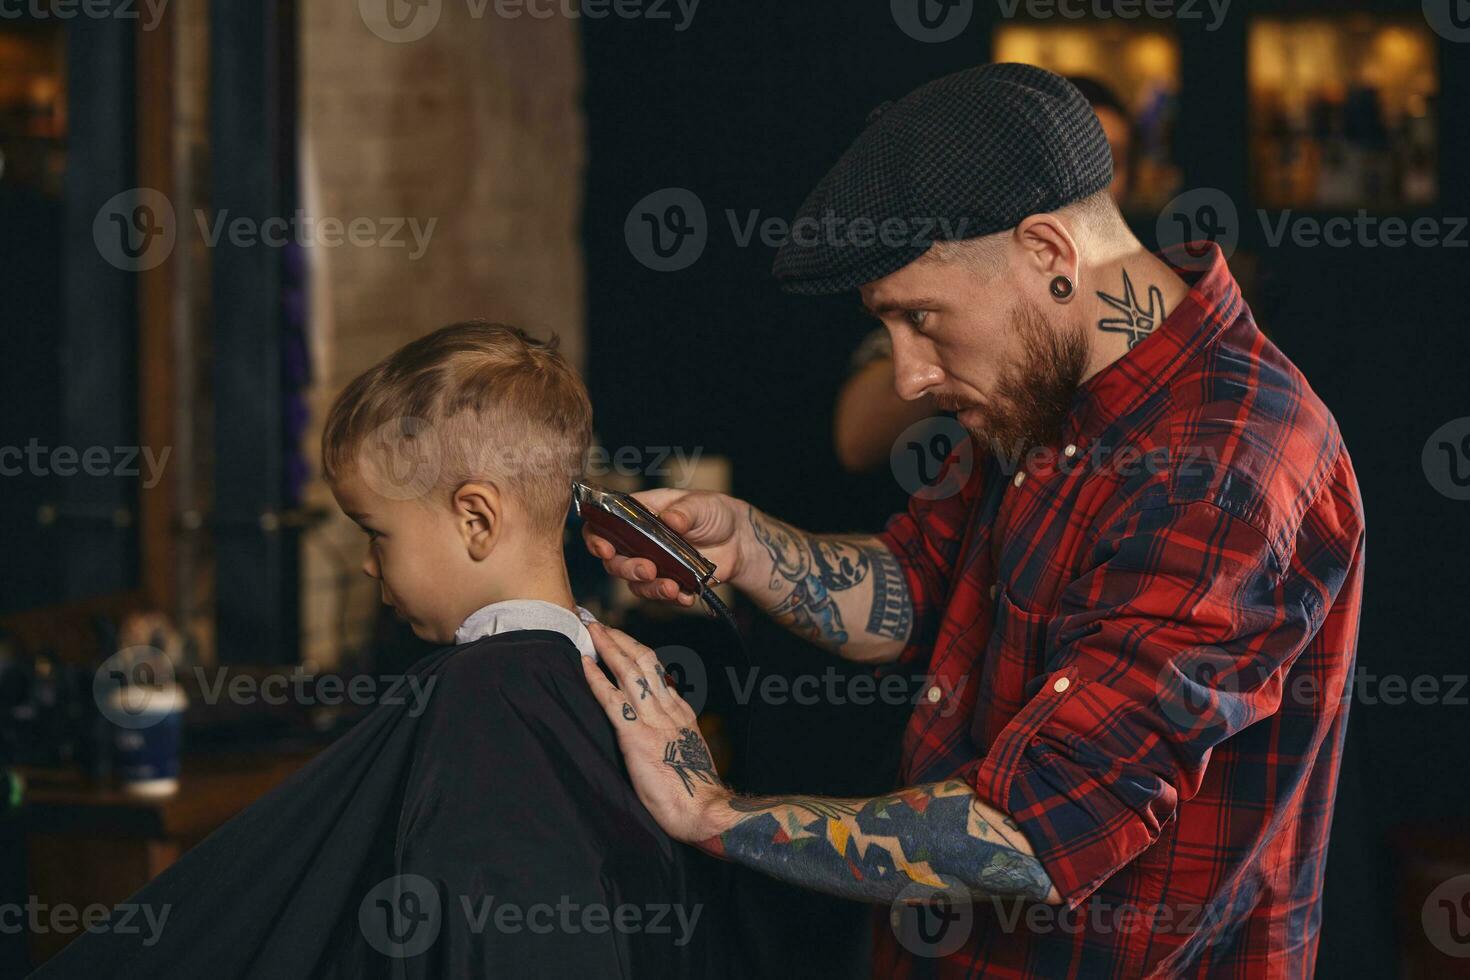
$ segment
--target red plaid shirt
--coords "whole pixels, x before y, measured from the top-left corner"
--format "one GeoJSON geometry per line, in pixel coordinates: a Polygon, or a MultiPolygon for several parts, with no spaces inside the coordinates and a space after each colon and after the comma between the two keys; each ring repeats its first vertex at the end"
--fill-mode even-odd
{"type": "Polygon", "coordinates": [[[1066,903],[1059,907],[987,900],[928,921],[918,933],[884,924],[877,930],[876,977],[1311,977],[1318,939],[1323,872],[1355,658],[1364,553],[1363,514],[1354,472],[1334,419],[1289,360],[1259,332],[1218,249],[1203,274],[1176,268],[1192,290],[1154,333],[1082,386],[1060,445],[1010,464],[992,455],[950,456],[956,491],[943,499],[914,499],[883,534],[904,568],[913,597],[917,628],[897,667],[931,676],[905,733],[901,779],[907,785],[958,777],[1019,825],[1066,903]]]}

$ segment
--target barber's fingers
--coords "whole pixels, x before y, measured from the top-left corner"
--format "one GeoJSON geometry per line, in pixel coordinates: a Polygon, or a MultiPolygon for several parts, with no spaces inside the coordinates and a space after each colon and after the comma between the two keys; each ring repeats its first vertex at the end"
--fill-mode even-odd
{"type": "Polygon", "coordinates": [[[655,651],[622,631],[598,624],[589,627],[597,650],[606,657],[610,667],[619,678],[619,687],[628,697],[635,698],[635,708],[656,702],[665,715],[683,725],[695,717],[693,711],[674,688],[668,684],[666,671],[655,651]]]}
{"type": "Polygon", "coordinates": [[[693,606],[696,597],[694,594],[681,591],[678,583],[670,579],[658,579],[653,582],[630,586],[631,590],[645,598],[673,601],[685,607],[693,606]]]}
{"type": "Polygon", "coordinates": [[[603,562],[605,570],[612,576],[626,580],[634,594],[646,599],[679,601],[684,606],[692,605],[694,595],[682,592],[676,581],[668,578],[658,578],[656,566],[648,559],[616,556],[603,562]]]}
{"type": "Polygon", "coordinates": [[[729,539],[733,531],[731,500],[726,495],[710,492],[660,489],[634,495],[674,531],[696,545],[717,545],[729,539]]]}
{"type": "Polygon", "coordinates": [[[606,678],[589,656],[580,658],[594,696],[615,724],[636,722],[638,717],[630,702],[614,684],[606,678]]]}
{"type": "Polygon", "coordinates": [[[675,601],[684,606],[691,606],[696,598],[693,594],[682,592],[677,582],[671,579],[661,578],[646,582],[630,583],[629,588],[634,594],[646,599],[664,601],[675,601]]]}
{"type": "Polygon", "coordinates": [[[591,533],[584,528],[583,535],[590,552],[601,560],[608,575],[627,581],[635,595],[646,599],[668,601],[675,601],[684,606],[691,606],[696,598],[693,594],[681,592],[677,583],[671,579],[657,577],[657,568],[651,560],[616,554],[612,544],[605,539],[591,533]]]}
{"type": "MultiPolygon", "coordinates": [[[[623,634],[614,639],[613,631],[594,623],[589,625],[589,630],[598,653],[615,678],[622,702],[629,704],[643,721],[656,726],[670,724],[682,716],[672,710],[677,693],[668,690],[662,667],[653,651],[623,634]]],[[[617,710],[622,714],[620,703],[617,710]]]]}
{"type": "Polygon", "coordinates": [[[656,488],[648,490],[634,492],[632,496],[653,513],[658,514],[677,502],[690,495],[690,490],[674,488],[656,488]]]}
{"type": "Polygon", "coordinates": [[[653,581],[657,575],[657,568],[650,559],[619,554],[612,543],[606,539],[593,533],[584,526],[582,533],[590,553],[602,560],[605,570],[611,575],[634,583],[653,581]]]}

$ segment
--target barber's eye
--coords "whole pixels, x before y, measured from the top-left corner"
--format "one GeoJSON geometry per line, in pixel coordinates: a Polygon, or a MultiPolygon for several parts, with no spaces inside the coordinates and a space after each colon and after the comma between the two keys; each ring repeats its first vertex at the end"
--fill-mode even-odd
{"type": "Polygon", "coordinates": [[[930,312],[926,310],[908,310],[903,313],[905,319],[908,324],[915,329],[922,329],[930,312]]]}

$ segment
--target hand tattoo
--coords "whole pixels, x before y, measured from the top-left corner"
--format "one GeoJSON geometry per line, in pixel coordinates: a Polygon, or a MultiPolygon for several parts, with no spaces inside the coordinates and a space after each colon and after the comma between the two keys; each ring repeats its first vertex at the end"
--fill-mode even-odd
{"type": "Polygon", "coordinates": [[[694,793],[693,783],[695,779],[707,784],[716,784],[714,765],[706,745],[698,732],[689,728],[681,728],[679,740],[667,742],[664,762],[679,775],[688,794],[692,797],[694,793]]]}
{"type": "Polygon", "coordinates": [[[622,714],[626,721],[635,721],[637,717],[636,713],[631,704],[625,702],[622,707],[622,714]]]}
{"type": "Polygon", "coordinates": [[[1112,317],[1101,320],[1098,325],[1102,331],[1126,333],[1130,350],[1156,329],[1166,316],[1161,288],[1154,285],[1148,286],[1148,304],[1146,308],[1139,303],[1134,286],[1125,268],[1123,272],[1124,296],[1120,298],[1098,291],[1097,295],[1107,304],[1122,314],[1122,317],[1112,317]]]}
{"type": "Polygon", "coordinates": [[[651,695],[651,688],[648,682],[645,678],[639,677],[641,678],[637,678],[637,683],[642,692],[639,697],[640,700],[644,699],[651,695]]]}

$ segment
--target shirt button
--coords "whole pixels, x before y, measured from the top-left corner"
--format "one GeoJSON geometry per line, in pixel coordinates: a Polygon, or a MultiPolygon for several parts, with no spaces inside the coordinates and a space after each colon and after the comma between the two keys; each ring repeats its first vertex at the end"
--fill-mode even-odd
{"type": "Polygon", "coordinates": [[[1069,458],[1075,456],[1078,448],[1075,444],[1069,444],[1064,449],[1064,455],[1069,458]]]}
{"type": "Polygon", "coordinates": [[[1013,486],[1019,487],[1024,482],[1025,476],[1025,471],[1018,471],[1013,480],[1013,486]]]}
{"type": "Polygon", "coordinates": [[[1057,693],[1063,693],[1070,687],[1070,679],[1066,677],[1061,677],[1053,684],[1053,690],[1057,693]]]}
{"type": "Polygon", "coordinates": [[[928,702],[935,703],[941,699],[942,693],[939,687],[936,685],[929,688],[926,695],[928,702]]]}
{"type": "Polygon", "coordinates": [[[992,600],[996,600],[998,593],[998,587],[996,584],[992,584],[989,589],[989,595],[992,600]]]}

